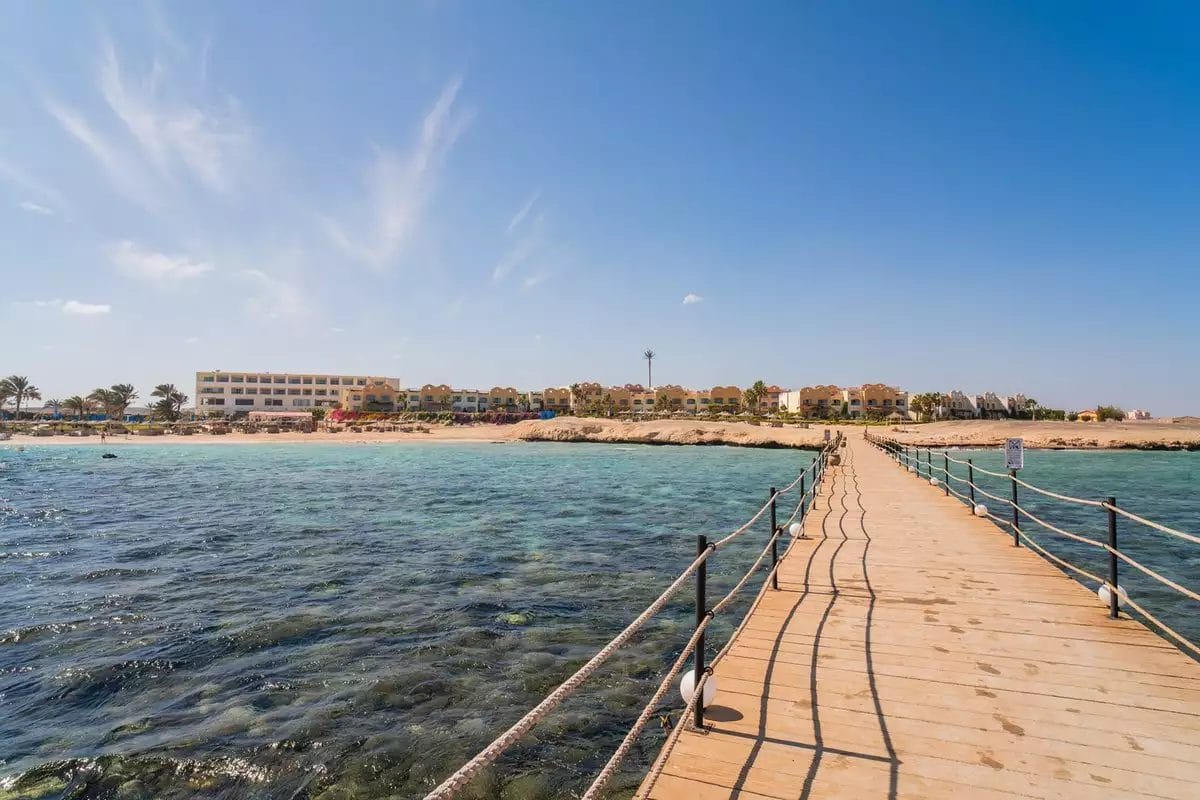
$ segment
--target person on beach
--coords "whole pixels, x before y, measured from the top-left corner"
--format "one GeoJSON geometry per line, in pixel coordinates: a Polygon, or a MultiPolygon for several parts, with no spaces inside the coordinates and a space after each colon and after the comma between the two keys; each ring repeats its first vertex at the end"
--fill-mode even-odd
{"type": "Polygon", "coordinates": [[[105,431],[102,430],[100,434],[100,441],[103,445],[106,439],[106,435],[105,431]]]}

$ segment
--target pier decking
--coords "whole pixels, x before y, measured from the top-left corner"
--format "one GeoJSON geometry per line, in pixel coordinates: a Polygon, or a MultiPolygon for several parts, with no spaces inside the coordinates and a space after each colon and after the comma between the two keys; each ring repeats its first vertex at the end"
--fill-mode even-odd
{"type": "Polygon", "coordinates": [[[638,795],[669,800],[720,798],[995,798],[1200,797],[1200,665],[1132,619],[1110,620],[1096,595],[1032,552],[934,487],[914,485],[914,479],[857,435],[849,437],[840,466],[830,468],[817,503],[805,522],[807,539],[796,539],[780,566],[778,591],[767,590],[725,656],[713,666],[719,692],[701,733],[680,722],[660,775],[648,778],[638,795]]]}

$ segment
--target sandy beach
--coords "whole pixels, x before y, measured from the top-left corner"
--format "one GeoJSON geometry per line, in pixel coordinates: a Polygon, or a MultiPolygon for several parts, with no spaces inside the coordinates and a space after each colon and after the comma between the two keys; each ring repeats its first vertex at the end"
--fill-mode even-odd
{"type": "MultiPolygon", "coordinates": [[[[826,428],[850,433],[863,426],[810,424],[806,429],[797,425],[772,426],[768,421],[758,426],[739,421],[659,420],[639,422],[588,418],[562,417],[551,421],[532,420],[509,425],[428,426],[424,432],[244,433],[148,436],[126,435],[109,436],[103,446],[195,444],[200,445],[223,445],[275,443],[351,443],[426,442],[432,443],[541,441],[673,445],[722,445],[752,447],[820,448],[826,428]]],[[[872,427],[873,432],[891,436],[910,445],[929,446],[987,447],[1000,446],[1007,437],[1022,437],[1029,448],[1066,449],[1200,449],[1200,421],[1088,423],[973,420],[872,427]]],[[[38,437],[17,434],[7,444],[101,446],[99,437],[46,436],[38,437]]]]}
{"type": "Polygon", "coordinates": [[[1022,437],[1027,448],[1060,449],[1101,449],[1200,450],[1200,420],[1192,419],[1176,422],[1161,420],[1091,423],[1048,421],[1001,420],[997,421],[976,420],[950,421],[876,429],[906,444],[938,447],[943,446],[982,447],[1001,446],[1007,437],[1022,437]]]}

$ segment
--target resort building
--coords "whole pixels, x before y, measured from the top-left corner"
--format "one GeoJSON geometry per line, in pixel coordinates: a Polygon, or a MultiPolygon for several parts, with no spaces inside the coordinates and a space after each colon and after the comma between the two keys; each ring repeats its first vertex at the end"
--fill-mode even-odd
{"type": "Polygon", "coordinates": [[[1010,415],[1009,405],[1006,400],[1001,398],[993,392],[987,392],[974,397],[977,415],[985,419],[1003,419],[1010,415]]]}
{"type": "Polygon", "coordinates": [[[1137,409],[1126,412],[1126,419],[1134,421],[1149,420],[1152,418],[1150,413],[1146,411],[1137,409]]]}
{"type": "Polygon", "coordinates": [[[340,402],[342,390],[347,387],[366,387],[369,381],[380,380],[394,389],[400,387],[398,378],[374,378],[364,375],[337,375],[317,373],[227,372],[218,370],[197,372],[195,392],[197,414],[223,413],[228,416],[254,411],[332,408],[340,402]]]}
{"type": "Polygon", "coordinates": [[[779,399],[779,409],[800,414],[807,418],[822,418],[840,415],[846,392],[840,387],[832,385],[817,385],[781,393],[779,399]]]}
{"type": "Polygon", "coordinates": [[[1009,416],[1015,417],[1025,413],[1028,399],[1024,394],[1018,393],[1019,394],[1009,395],[1004,398],[1004,402],[1007,408],[1009,416]]]}
{"type": "MultiPolygon", "coordinates": [[[[420,397],[417,410],[426,411],[452,411],[453,398],[455,394],[454,390],[448,385],[440,385],[424,384],[420,390],[420,397]]],[[[463,393],[460,392],[460,402],[463,393]]]]}
{"type": "Polygon", "coordinates": [[[883,384],[874,383],[846,389],[844,393],[850,418],[871,417],[886,417],[896,413],[908,417],[908,393],[898,388],[883,384]]]}
{"type": "Polygon", "coordinates": [[[407,410],[409,390],[400,388],[381,378],[369,378],[363,386],[358,385],[343,387],[339,395],[339,407],[345,410],[390,412],[407,410]]]}
{"type": "Polygon", "coordinates": [[[1095,422],[1100,418],[1096,409],[1086,409],[1077,412],[1077,420],[1081,422],[1095,422]]]}
{"type": "Polygon", "coordinates": [[[979,416],[974,397],[967,395],[959,390],[953,390],[943,396],[941,405],[937,408],[937,416],[941,418],[958,419],[973,419],[979,416]]]}

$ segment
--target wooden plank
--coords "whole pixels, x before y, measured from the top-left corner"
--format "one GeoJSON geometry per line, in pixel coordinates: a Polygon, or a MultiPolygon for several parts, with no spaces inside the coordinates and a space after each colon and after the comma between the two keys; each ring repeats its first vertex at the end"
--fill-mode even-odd
{"type": "Polygon", "coordinates": [[[662,774],[644,781],[640,795],[668,800],[699,798],[891,797],[952,798],[1090,798],[1118,793],[1125,797],[1193,798],[1200,781],[1200,665],[1132,619],[1109,620],[1094,593],[1070,578],[935,488],[922,485],[857,436],[848,441],[841,466],[831,468],[801,539],[792,540],[779,572],[780,591],[767,591],[715,671],[719,694],[704,732],[681,727],[672,736],[662,774]]]}

